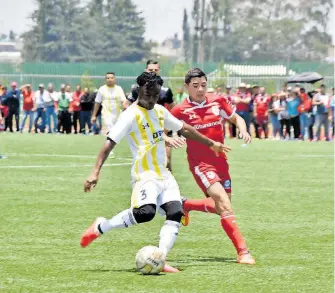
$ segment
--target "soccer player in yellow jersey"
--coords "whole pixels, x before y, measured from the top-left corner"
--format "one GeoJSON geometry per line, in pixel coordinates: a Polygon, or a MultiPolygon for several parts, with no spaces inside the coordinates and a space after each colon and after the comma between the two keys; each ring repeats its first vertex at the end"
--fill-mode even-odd
{"type": "MultiPolygon", "coordinates": [[[[166,214],[166,220],[160,232],[159,248],[167,254],[173,246],[179,231],[181,218],[183,214],[180,192],[178,185],[173,176],[166,167],[166,155],[165,144],[162,136],[165,129],[177,131],[186,138],[192,139],[208,146],[208,152],[227,152],[231,149],[221,143],[209,139],[201,134],[191,126],[180,121],[161,105],[156,104],[158,99],[163,80],[154,73],[143,72],[137,79],[139,87],[139,95],[138,102],[133,104],[125,111],[121,113],[117,121],[108,134],[107,139],[98,156],[94,169],[83,185],[86,193],[97,184],[102,166],[110,152],[123,137],[127,136],[134,160],[131,171],[132,185],[131,207],[109,219],[98,217],[82,236],[80,243],[82,247],[86,247],[99,236],[110,230],[121,228],[127,228],[134,225],[151,221],[155,215],[157,207],[166,214]]],[[[178,270],[167,265],[163,268],[165,272],[178,272],[178,270]]]]}
{"type": "MultiPolygon", "coordinates": [[[[107,72],[105,76],[106,84],[100,87],[96,96],[95,100],[95,104],[91,120],[92,124],[96,124],[96,117],[101,104],[102,106],[102,116],[103,120],[109,131],[113,126],[122,111],[123,107],[123,103],[125,102],[126,98],[123,89],[116,84],[115,72],[107,72]]],[[[112,151],[111,153],[111,157],[115,157],[112,151]]]]}

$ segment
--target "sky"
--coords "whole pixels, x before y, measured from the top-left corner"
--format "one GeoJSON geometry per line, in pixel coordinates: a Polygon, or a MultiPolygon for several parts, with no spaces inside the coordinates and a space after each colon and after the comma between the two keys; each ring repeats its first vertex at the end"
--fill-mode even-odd
{"type": "MultiPolygon", "coordinates": [[[[167,38],[172,37],[174,33],[178,33],[179,37],[182,38],[182,26],[183,10],[185,7],[188,11],[192,11],[193,0],[133,0],[133,1],[141,12],[142,10],[146,21],[146,31],[145,35],[146,39],[161,42],[167,38]]],[[[7,33],[12,29],[14,32],[21,33],[27,30],[31,24],[29,16],[35,7],[35,0],[0,0],[1,13],[0,16],[0,33],[7,33]]],[[[335,9],[333,9],[330,18],[330,22],[328,28],[333,37],[333,43],[335,43],[335,9]]],[[[86,0],[82,0],[83,3],[88,1],[86,0]]]]}

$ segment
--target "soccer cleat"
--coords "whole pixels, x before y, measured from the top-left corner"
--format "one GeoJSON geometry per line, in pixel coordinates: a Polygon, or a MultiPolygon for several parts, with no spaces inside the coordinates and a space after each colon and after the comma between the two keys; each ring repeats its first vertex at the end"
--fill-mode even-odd
{"type": "Polygon", "coordinates": [[[100,234],[97,228],[97,226],[106,218],[100,217],[98,217],[93,223],[83,234],[81,238],[80,245],[84,248],[86,247],[97,238],[101,235],[100,234]]]}
{"type": "Polygon", "coordinates": [[[162,272],[171,273],[176,273],[180,272],[178,269],[171,266],[166,263],[165,262],[164,268],[163,266],[162,272]]]}
{"type": "Polygon", "coordinates": [[[183,211],[183,215],[181,219],[181,222],[183,226],[188,226],[189,224],[189,211],[185,210],[184,206],[184,202],[188,199],[184,197],[182,197],[183,211]]]}
{"type": "Polygon", "coordinates": [[[246,252],[239,254],[237,258],[237,263],[243,264],[247,264],[252,265],[256,264],[256,261],[255,260],[250,253],[251,252],[246,252]]]}

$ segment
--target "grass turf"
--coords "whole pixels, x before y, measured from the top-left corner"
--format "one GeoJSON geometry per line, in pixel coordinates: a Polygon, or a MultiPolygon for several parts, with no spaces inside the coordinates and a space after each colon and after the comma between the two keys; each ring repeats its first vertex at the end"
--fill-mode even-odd
{"type": "MultiPolygon", "coordinates": [[[[257,266],[247,266],[236,264],[233,246],[221,228],[218,216],[192,212],[190,226],[182,228],[176,243],[169,257],[170,263],[183,269],[182,273],[156,276],[141,276],[135,271],[134,256],[142,246],[157,244],[159,231],[164,219],[158,215],[153,222],[123,230],[112,231],[99,239],[87,249],[82,249],[79,245],[80,236],[97,215],[109,217],[129,206],[131,190],[130,181],[130,165],[123,165],[129,162],[130,153],[125,142],[116,148],[117,159],[108,159],[107,164],[122,164],[104,167],[97,188],[90,194],[83,193],[83,182],[91,170],[95,157],[104,141],[103,137],[87,136],[20,135],[2,133],[0,137],[0,154],[8,155],[7,159],[0,160],[0,234],[0,292],[9,293],[56,293],[173,292],[328,292],[333,292],[334,236],[333,173],[333,143],[309,143],[270,141],[254,141],[252,145],[241,147],[241,141],[227,141],[234,148],[229,157],[233,182],[233,205],[240,227],[257,262],[257,266]]],[[[200,199],[203,195],[190,174],[185,157],[185,149],[173,152],[173,163],[174,173],[183,195],[200,199]]]]}

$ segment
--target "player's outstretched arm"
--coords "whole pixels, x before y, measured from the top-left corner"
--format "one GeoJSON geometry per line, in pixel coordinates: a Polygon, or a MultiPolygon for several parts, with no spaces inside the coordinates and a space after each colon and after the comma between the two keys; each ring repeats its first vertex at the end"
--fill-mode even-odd
{"type": "Polygon", "coordinates": [[[91,122],[94,124],[96,122],[98,110],[99,110],[101,103],[99,103],[95,102],[94,107],[93,113],[91,118],[91,122]]]}
{"type": "Polygon", "coordinates": [[[190,125],[186,123],[183,123],[183,127],[179,132],[181,135],[189,139],[194,140],[198,142],[207,146],[215,152],[218,157],[219,152],[228,153],[231,149],[231,148],[222,144],[222,143],[214,141],[203,135],[190,125]]]}
{"type": "Polygon", "coordinates": [[[239,130],[239,137],[243,139],[245,142],[246,143],[251,143],[251,137],[247,130],[247,127],[245,122],[243,118],[237,114],[236,113],[228,120],[232,123],[236,125],[236,126],[239,130]]]}
{"type": "Polygon", "coordinates": [[[87,192],[91,191],[91,188],[93,188],[97,185],[99,177],[100,171],[105,161],[116,144],[114,141],[108,138],[104,144],[97,158],[94,168],[88,178],[85,180],[84,185],[84,191],[87,192]]]}

